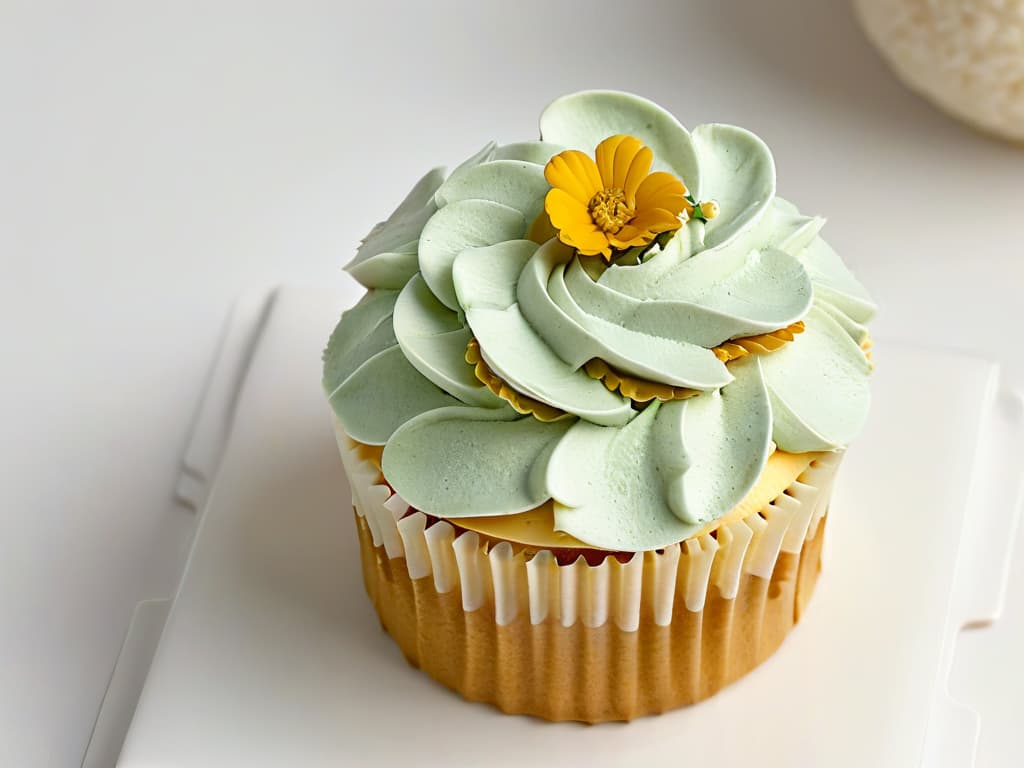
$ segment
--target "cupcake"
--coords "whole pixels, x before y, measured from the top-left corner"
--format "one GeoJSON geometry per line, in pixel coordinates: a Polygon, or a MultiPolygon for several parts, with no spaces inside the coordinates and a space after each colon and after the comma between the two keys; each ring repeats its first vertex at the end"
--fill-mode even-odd
{"type": "Polygon", "coordinates": [[[860,430],[869,409],[869,322],[875,307],[864,288],[820,235],[825,220],[804,215],[776,194],[775,162],[764,142],[743,128],[709,123],[688,132],[673,116],[650,101],[622,92],[592,91],[561,97],[542,111],[539,141],[486,145],[447,176],[442,168],[427,172],[389,218],[373,228],[346,269],[368,292],[343,315],[324,354],[324,380],[354,507],[365,586],[383,624],[409,662],[468,699],[552,720],[622,721],[697,702],[747,673],[775,650],[806,609],[817,578],[831,489],[845,448],[860,430]]]}

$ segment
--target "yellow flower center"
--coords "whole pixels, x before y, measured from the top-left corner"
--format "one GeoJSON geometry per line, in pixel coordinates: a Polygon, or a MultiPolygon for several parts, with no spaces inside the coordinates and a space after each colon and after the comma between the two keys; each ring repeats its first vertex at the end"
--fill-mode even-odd
{"type": "Polygon", "coordinates": [[[627,204],[624,190],[620,188],[601,189],[590,199],[587,208],[593,221],[602,231],[614,234],[618,232],[634,217],[635,213],[627,204]]]}

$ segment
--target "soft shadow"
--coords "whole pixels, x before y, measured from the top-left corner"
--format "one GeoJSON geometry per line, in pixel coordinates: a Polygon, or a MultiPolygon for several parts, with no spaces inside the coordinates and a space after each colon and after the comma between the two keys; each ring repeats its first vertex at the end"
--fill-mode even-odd
{"type": "Polygon", "coordinates": [[[267,614],[322,632],[327,626],[340,644],[357,643],[375,648],[388,647],[363,587],[350,493],[326,417],[326,439],[295,442],[277,453],[281,460],[247,477],[243,497],[244,513],[233,513],[230,560],[236,564],[241,587],[259,603],[267,614]]]}

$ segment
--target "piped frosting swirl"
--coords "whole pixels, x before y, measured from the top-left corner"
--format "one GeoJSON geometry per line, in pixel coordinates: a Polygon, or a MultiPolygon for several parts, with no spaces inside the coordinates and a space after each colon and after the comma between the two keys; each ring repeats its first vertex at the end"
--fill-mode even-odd
{"type": "Polygon", "coordinates": [[[774,446],[791,453],[842,449],[857,434],[867,413],[869,363],[862,349],[874,306],[868,294],[819,234],[824,220],[804,216],[775,194],[775,164],[765,144],[744,129],[721,125],[699,125],[691,134],[663,109],[637,96],[602,91],[573,94],[553,102],[541,116],[542,141],[485,147],[446,177],[439,169],[426,174],[390,218],[372,231],[347,269],[369,289],[363,300],[344,315],[326,350],[324,386],[346,431],[360,442],[383,446],[383,471],[389,482],[413,507],[447,518],[513,514],[552,501],[556,527],[595,547],[634,551],[661,547],[690,536],[734,507],[753,486],[774,446]],[[551,171],[562,157],[577,163],[597,150],[592,187],[573,191],[574,179],[551,171]],[[577,197],[559,209],[561,191],[577,197]]]}

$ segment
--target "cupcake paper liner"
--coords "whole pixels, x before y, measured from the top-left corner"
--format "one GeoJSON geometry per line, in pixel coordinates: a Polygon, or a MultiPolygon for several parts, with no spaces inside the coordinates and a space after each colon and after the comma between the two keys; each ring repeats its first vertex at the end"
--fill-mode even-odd
{"type": "Polygon", "coordinates": [[[757,513],[664,549],[637,553],[625,562],[610,556],[593,566],[581,557],[570,564],[560,565],[550,551],[519,552],[508,542],[493,544],[477,534],[413,510],[382,481],[378,469],[361,457],[354,443],[337,427],[338,444],[351,487],[366,589],[386,630],[393,636],[408,661],[469,700],[491,702],[506,712],[531,714],[551,720],[623,721],[702,700],[752,669],[777,648],[804,610],[817,580],[826,512],[841,454],[827,454],[816,460],[781,495],[757,513]]]}

